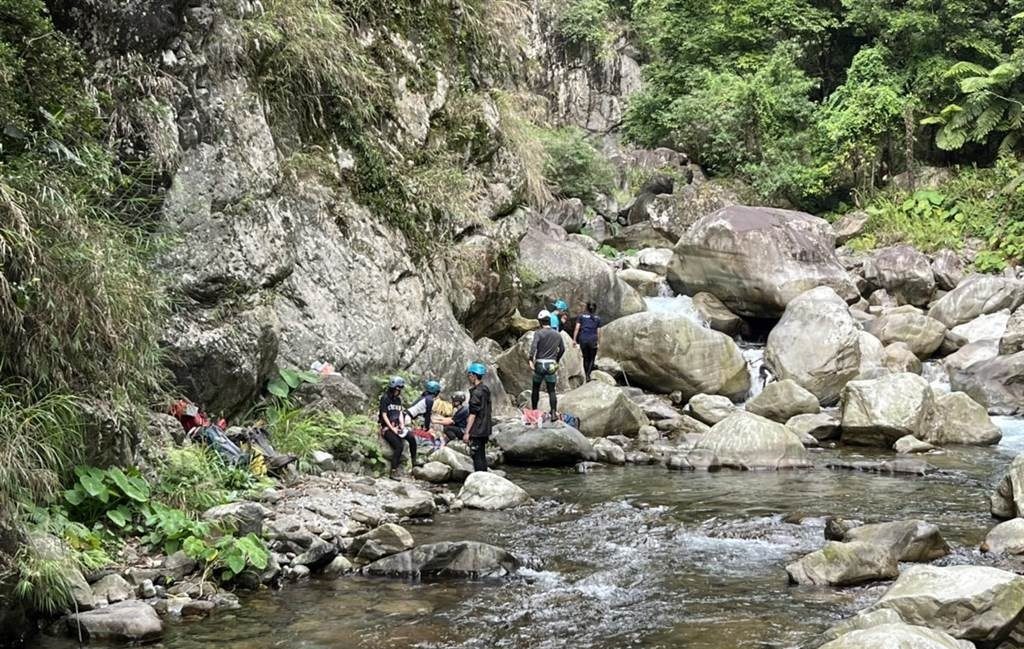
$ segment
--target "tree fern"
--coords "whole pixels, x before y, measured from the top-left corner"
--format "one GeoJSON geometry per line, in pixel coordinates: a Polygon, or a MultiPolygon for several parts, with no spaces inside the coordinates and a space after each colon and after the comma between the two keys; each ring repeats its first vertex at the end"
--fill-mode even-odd
{"type": "Polygon", "coordinates": [[[956,63],[947,70],[945,77],[957,80],[960,94],[959,101],[950,104],[938,114],[925,119],[921,123],[942,125],[936,134],[935,144],[943,150],[958,150],[969,142],[984,144],[994,137],[1000,136],[1000,152],[1011,152],[1021,140],[1020,135],[1024,125],[1022,110],[1024,106],[1024,91],[1018,82],[1024,77],[1024,51],[1019,50],[1001,60],[991,70],[975,63],[963,61],[956,63]]]}

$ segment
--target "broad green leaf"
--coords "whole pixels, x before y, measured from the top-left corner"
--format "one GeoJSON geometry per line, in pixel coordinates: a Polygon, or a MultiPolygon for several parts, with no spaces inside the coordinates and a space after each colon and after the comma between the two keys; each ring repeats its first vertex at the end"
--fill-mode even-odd
{"type": "Polygon", "coordinates": [[[109,475],[113,481],[125,496],[137,502],[145,502],[149,500],[150,493],[148,484],[143,480],[139,478],[131,478],[125,474],[117,467],[109,469],[109,475]]]}
{"type": "Polygon", "coordinates": [[[73,506],[78,506],[82,504],[86,498],[86,494],[77,486],[75,488],[66,490],[64,493],[64,499],[73,506]]]}
{"type": "Polygon", "coordinates": [[[128,512],[120,507],[116,509],[108,510],[106,513],[107,518],[111,520],[116,526],[123,528],[128,524],[129,518],[128,512]]]}
{"type": "Polygon", "coordinates": [[[79,476],[79,482],[88,494],[93,497],[99,498],[107,492],[107,488],[103,484],[101,479],[87,472],[79,476]]]}
{"type": "Polygon", "coordinates": [[[280,378],[274,378],[269,381],[267,386],[268,392],[277,397],[283,399],[287,398],[290,390],[288,385],[280,378]]]}
{"type": "Polygon", "coordinates": [[[230,570],[236,575],[240,573],[244,570],[246,563],[244,557],[240,554],[233,554],[228,556],[225,563],[230,570]]]}
{"type": "Polygon", "coordinates": [[[279,374],[282,379],[290,388],[295,389],[301,384],[301,378],[298,371],[285,368],[283,368],[279,370],[279,374]]]}

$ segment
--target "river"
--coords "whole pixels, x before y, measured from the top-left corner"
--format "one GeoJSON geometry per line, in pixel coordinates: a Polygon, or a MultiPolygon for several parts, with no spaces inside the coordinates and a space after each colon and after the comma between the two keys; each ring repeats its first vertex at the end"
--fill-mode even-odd
{"type": "Polygon", "coordinates": [[[509,512],[461,512],[439,516],[433,524],[410,527],[418,542],[471,539],[502,545],[530,562],[520,577],[506,582],[422,584],[356,577],[291,584],[281,591],[243,595],[243,607],[197,622],[170,625],[163,646],[169,649],[196,649],[213,645],[225,649],[386,649],[426,649],[669,648],[708,649],[814,647],[823,629],[878,597],[883,586],[840,589],[788,587],[784,564],[821,545],[824,514],[876,521],[916,517],[937,523],[955,551],[942,563],[985,563],[976,548],[993,522],[987,514],[987,495],[1013,456],[1024,448],[1024,428],[1019,420],[996,419],[1007,433],[1001,446],[985,449],[958,448],[926,458],[943,471],[922,479],[830,471],[823,467],[829,458],[859,455],[849,450],[817,452],[815,470],[796,472],[673,473],[659,467],[600,468],[584,475],[562,470],[510,470],[509,477],[530,491],[537,503],[509,512]]]}

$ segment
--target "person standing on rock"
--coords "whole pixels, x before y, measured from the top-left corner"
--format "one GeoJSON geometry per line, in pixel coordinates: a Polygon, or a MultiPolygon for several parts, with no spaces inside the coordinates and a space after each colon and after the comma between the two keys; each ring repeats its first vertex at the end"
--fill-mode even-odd
{"type": "Polygon", "coordinates": [[[566,312],[568,309],[568,305],[563,299],[559,299],[554,302],[553,308],[554,307],[549,316],[551,328],[557,332],[563,330],[568,321],[568,315],[566,312]]]}
{"type": "Polygon", "coordinates": [[[415,437],[410,430],[405,429],[402,419],[405,408],[402,402],[401,393],[405,385],[405,380],[396,376],[389,379],[388,388],[380,399],[379,414],[379,420],[382,435],[392,451],[390,476],[396,478],[402,463],[402,456],[405,444],[408,441],[410,452],[411,463],[415,467],[417,447],[415,437]]]}
{"type": "Polygon", "coordinates": [[[550,314],[546,310],[542,310],[537,317],[541,328],[534,334],[530,352],[529,363],[532,372],[531,409],[537,410],[539,400],[540,386],[544,382],[549,398],[549,404],[552,420],[556,420],[557,404],[557,397],[555,392],[558,364],[564,353],[565,347],[560,333],[552,328],[550,314]]]}
{"type": "Polygon", "coordinates": [[[472,387],[469,392],[468,417],[466,423],[466,431],[463,439],[470,447],[474,467],[474,471],[487,471],[486,445],[491,433],[491,397],[490,390],[483,382],[487,369],[482,363],[474,362],[467,367],[467,374],[472,387]]]}
{"type": "Polygon", "coordinates": [[[600,342],[600,329],[602,325],[601,318],[595,314],[596,306],[595,302],[587,302],[586,311],[577,317],[573,337],[574,341],[580,348],[582,354],[586,381],[590,381],[592,372],[600,342]]]}

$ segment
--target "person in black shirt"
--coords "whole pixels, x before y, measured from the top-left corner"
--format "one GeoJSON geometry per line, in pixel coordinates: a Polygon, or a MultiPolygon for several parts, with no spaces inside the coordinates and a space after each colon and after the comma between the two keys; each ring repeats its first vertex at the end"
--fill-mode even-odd
{"type": "Polygon", "coordinates": [[[460,440],[464,437],[469,414],[469,410],[465,393],[461,392],[457,392],[452,395],[452,401],[455,411],[450,418],[439,417],[435,420],[444,426],[443,431],[447,441],[460,440]]]}
{"type": "Polygon", "coordinates": [[[389,381],[388,388],[381,397],[378,416],[382,435],[392,451],[390,477],[396,477],[401,466],[404,447],[407,441],[409,446],[412,465],[415,466],[416,458],[416,441],[412,431],[403,426],[402,420],[405,409],[402,401],[401,394],[406,382],[400,377],[392,377],[389,381]]]}
{"type": "Polygon", "coordinates": [[[491,397],[489,388],[483,384],[483,379],[486,374],[486,367],[481,363],[472,363],[467,370],[468,377],[472,386],[469,395],[468,417],[464,437],[464,442],[469,443],[475,471],[487,471],[486,445],[491,433],[491,397]]]}
{"type": "Polygon", "coordinates": [[[541,328],[534,333],[530,351],[529,364],[533,372],[531,398],[531,409],[536,410],[538,405],[540,387],[542,383],[546,384],[552,420],[556,419],[557,405],[556,387],[558,362],[563,356],[565,349],[561,334],[550,327],[550,314],[546,311],[541,311],[537,317],[541,328]]]}
{"type": "Polygon", "coordinates": [[[580,348],[583,358],[586,381],[590,380],[600,341],[600,329],[602,325],[601,318],[595,314],[596,304],[589,301],[586,305],[586,312],[577,316],[573,338],[580,348]]]}

